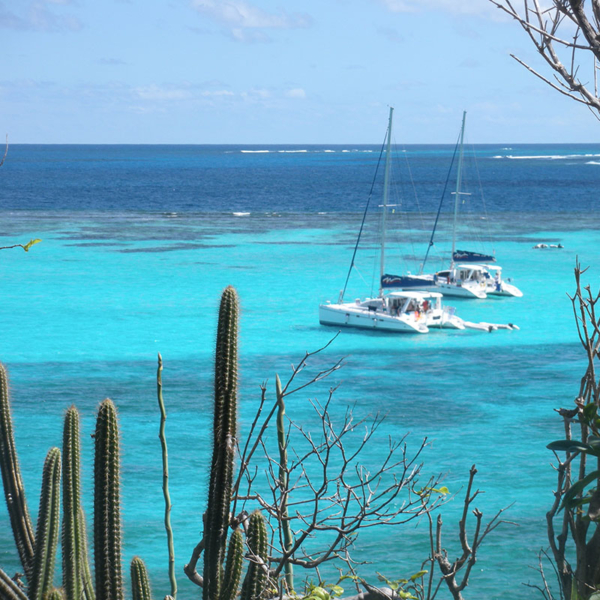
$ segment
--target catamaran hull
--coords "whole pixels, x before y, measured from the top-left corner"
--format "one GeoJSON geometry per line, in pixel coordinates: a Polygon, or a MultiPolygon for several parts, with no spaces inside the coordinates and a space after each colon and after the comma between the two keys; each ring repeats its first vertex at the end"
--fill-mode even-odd
{"type": "Polygon", "coordinates": [[[516,286],[502,282],[501,287],[499,290],[494,287],[493,289],[488,289],[487,292],[488,295],[501,296],[522,297],[523,294],[516,286]]]}
{"type": "Polygon", "coordinates": [[[478,286],[459,286],[451,284],[430,282],[432,283],[422,285],[414,284],[409,287],[404,287],[401,289],[408,289],[416,291],[439,292],[446,296],[469,298],[485,299],[487,295],[485,288],[478,286]]]}
{"type": "Polygon", "coordinates": [[[436,291],[441,293],[445,296],[461,297],[466,298],[486,299],[487,295],[484,287],[478,286],[461,286],[439,282],[426,291],[436,291]]]}
{"type": "Polygon", "coordinates": [[[427,333],[429,330],[424,320],[412,319],[408,320],[407,316],[394,316],[382,314],[381,313],[343,305],[328,304],[319,306],[319,318],[320,324],[341,327],[348,327],[364,329],[400,333],[427,333]]]}

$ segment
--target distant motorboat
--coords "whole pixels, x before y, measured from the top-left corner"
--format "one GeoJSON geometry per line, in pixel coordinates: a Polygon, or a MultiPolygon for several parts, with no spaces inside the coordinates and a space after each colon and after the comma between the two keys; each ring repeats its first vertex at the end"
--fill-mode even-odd
{"type": "Polygon", "coordinates": [[[562,249],[565,247],[561,244],[550,244],[540,243],[535,245],[531,248],[536,249],[562,249]]]}

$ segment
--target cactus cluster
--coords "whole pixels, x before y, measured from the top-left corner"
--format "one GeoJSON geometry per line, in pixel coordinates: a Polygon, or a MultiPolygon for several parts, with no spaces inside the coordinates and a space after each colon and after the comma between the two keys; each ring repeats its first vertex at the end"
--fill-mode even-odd
{"type": "MultiPolygon", "coordinates": [[[[45,461],[37,529],[35,535],[30,519],[14,441],[6,370],[0,363],[0,464],[6,501],[16,544],[27,582],[27,591],[0,569],[0,599],[5,600],[124,600],[121,560],[121,528],[119,434],[117,411],[111,400],[106,399],[99,406],[94,437],[94,514],[93,527],[95,579],[92,578],[88,553],[85,517],[81,501],[79,415],[75,406],[67,409],[64,420],[62,457],[59,448],[51,448],[45,461]],[[56,589],[53,584],[54,566],[59,536],[61,473],[62,477],[62,588],[56,589]]],[[[232,519],[231,511],[237,429],[237,371],[239,303],[236,291],[229,286],[222,294],[217,331],[215,362],[213,444],[207,507],[204,517],[204,565],[202,581],[204,600],[234,600],[239,594],[244,562],[249,563],[241,590],[241,600],[257,600],[265,595],[268,579],[268,543],[265,519],[259,511],[253,513],[246,523],[246,540],[239,519],[232,519]]],[[[135,556],[130,569],[133,600],[152,600],[147,570],[142,560],[135,556]]],[[[281,402],[279,428],[282,457],[286,449],[281,441],[283,406],[281,402]]],[[[160,372],[162,365],[159,358],[159,403],[163,412],[160,372]]],[[[172,593],[164,600],[175,600],[176,587],[172,585],[172,593]]],[[[167,447],[162,436],[164,461],[167,447]]],[[[170,540],[170,562],[174,561],[170,540]]]]}
{"type": "MultiPolygon", "coordinates": [[[[0,569],[0,599],[5,600],[112,600],[124,599],[121,571],[121,549],[119,475],[120,467],[118,422],[116,408],[108,398],[99,407],[95,435],[94,476],[94,553],[96,569],[96,586],[93,585],[88,554],[85,517],[81,502],[80,475],[80,444],[79,415],[76,407],[70,407],[66,412],[64,420],[62,457],[59,448],[51,448],[47,455],[43,470],[38,519],[35,537],[32,532],[26,498],[14,442],[6,369],[0,363],[0,463],[6,500],[14,536],[27,582],[27,591],[0,569]],[[62,537],[63,575],[62,588],[54,588],[54,566],[60,531],[61,507],[61,470],[62,474],[62,537]]],[[[150,595],[136,597],[149,600],[150,595]]]]}

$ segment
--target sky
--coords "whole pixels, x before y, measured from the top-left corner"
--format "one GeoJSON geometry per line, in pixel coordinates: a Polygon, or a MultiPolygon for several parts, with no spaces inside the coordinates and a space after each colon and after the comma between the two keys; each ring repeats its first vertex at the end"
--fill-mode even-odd
{"type": "Polygon", "coordinates": [[[587,108],[551,89],[508,56],[512,52],[542,70],[543,65],[520,26],[484,0],[0,0],[0,136],[8,133],[10,143],[343,144],[381,143],[389,106],[395,106],[395,140],[404,144],[455,143],[463,109],[468,112],[468,143],[595,143],[599,140],[600,125],[587,108]]]}

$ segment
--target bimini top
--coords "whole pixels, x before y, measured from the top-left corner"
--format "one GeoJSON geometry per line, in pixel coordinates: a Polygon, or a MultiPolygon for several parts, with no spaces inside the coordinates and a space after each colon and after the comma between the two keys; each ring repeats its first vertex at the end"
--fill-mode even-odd
{"type": "Polygon", "coordinates": [[[397,291],[386,294],[386,297],[393,298],[401,298],[414,299],[418,300],[430,298],[441,298],[443,294],[437,292],[415,291],[397,291]]]}
{"type": "Polygon", "coordinates": [[[454,268],[469,269],[479,271],[487,270],[490,271],[501,271],[502,267],[494,265],[482,264],[459,264],[454,266],[456,267],[454,268]]]}

